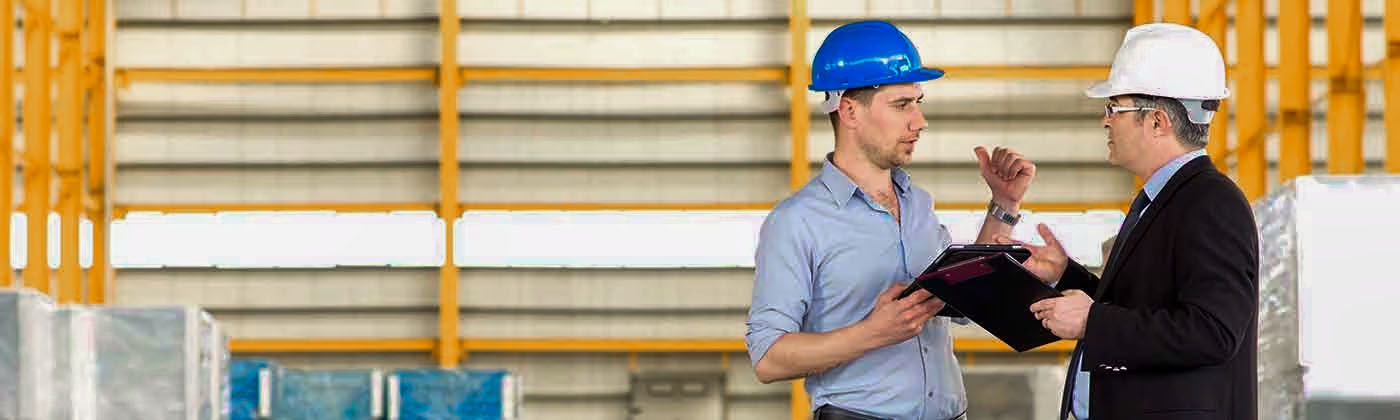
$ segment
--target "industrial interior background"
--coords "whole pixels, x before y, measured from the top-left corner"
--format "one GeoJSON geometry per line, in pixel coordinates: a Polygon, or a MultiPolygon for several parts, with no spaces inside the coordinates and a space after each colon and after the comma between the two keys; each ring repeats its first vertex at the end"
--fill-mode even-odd
{"type": "MultiPolygon", "coordinates": [[[[1091,254],[1112,233],[1137,185],[1130,175],[1106,163],[1100,102],[1083,98],[1082,89],[1105,75],[1124,31],[1138,22],[1165,21],[1198,26],[1225,48],[1234,93],[1212,126],[1209,152],[1254,200],[1300,174],[1400,172],[1400,23],[1382,16],[1400,9],[1398,0],[273,0],[0,0],[0,20],[17,24],[0,39],[0,103],[0,149],[1,181],[1,255],[12,255],[0,281],[45,291],[61,303],[202,305],[225,326],[235,357],[265,357],[291,367],[342,368],[448,367],[507,368],[524,379],[525,418],[615,419],[628,417],[630,373],[675,370],[722,373],[728,419],[806,418],[800,383],[761,385],[754,379],[742,340],[752,281],[752,228],[766,210],[808,179],[832,144],[831,129],[807,89],[810,57],[827,32],[841,23],[868,18],[891,19],[912,37],[927,64],[947,69],[948,77],[925,85],[928,128],[909,168],[917,184],[934,194],[937,210],[978,211],[988,199],[971,150],[976,145],[1014,146],[1040,166],[1028,209],[1082,227],[1076,247],[1091,254]],[[734,227],[738,240],[677,227],[677,221],[734,227]],[[696,244],[661,244],[650,228],[696,244]],[[48,58],[54,67],[24,65],[48,58]]],[[[968,369],[1028,366],[1060,369],[1072,342],[1018,355],[974,327],[958,329],[957,352],[968,369]]]]}

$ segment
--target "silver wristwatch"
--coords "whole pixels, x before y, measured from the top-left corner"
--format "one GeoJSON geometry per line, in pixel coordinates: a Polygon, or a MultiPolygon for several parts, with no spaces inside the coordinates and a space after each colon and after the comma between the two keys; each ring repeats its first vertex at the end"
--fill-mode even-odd
{"type": "Polygon", "coordinates": [[[994,200],[990,200],[988,206],[988,214],[993,217],[993,218],[1011,226],[1015,226],[1019,221],[1021,217],[1019,214],[1011,214],[997,204],[994,200]]]}

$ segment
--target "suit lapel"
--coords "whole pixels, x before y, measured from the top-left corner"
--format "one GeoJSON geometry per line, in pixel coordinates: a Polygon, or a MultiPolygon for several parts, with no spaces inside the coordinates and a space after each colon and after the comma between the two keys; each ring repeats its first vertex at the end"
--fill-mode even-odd
{"type": "Polygon", "coordinates": [[[1155,200],[1151,202],[1146,211],[1128,234],[1126,238],[1122,238],[1125,242],[1116,255],[1111,255],[1100,282],[1099,286],[1094,295],[1095,300],[1099,300],[1108,289],[1109,284],[1116,278],[1117,274],[1157,217],[1161,213],[1169,206],[1176,193],[1187,181],[1203,172],[1215,170],[1208,156],[1203,156],[1192,160],[1185,164],[1173,175],[1155,200]]]}

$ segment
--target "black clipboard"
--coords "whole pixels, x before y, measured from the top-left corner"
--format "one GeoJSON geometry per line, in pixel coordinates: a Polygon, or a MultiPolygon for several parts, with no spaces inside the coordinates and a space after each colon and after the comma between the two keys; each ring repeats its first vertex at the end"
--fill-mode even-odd
{"type": "Polygon", "coordinates": [[[1061,340],[1043,327],[1029,310],[1030,305],[1039,300],[1062,296],[1060,292],[1042,282],[1006,252],[978,256],[942,267],[920,276],[911,285],[925,289],[1017,351],[1022,352],[1061,340]]]}
{"type": "MultiPolygon", "coordinates": [[[[1010,256],[1019,263],[1023,263],[1031,257],[1031,251],[1020,245],[966,244],[954,244],[945,249],[920,275],[920,277],[933,273],[942,268],[964,261],[984,256],[989,256],[1004,253],[1010,256]]],[[[898,295],[897,299],[902,299],[920,289],[916,281],[912,283],[898,295]]],[[[945,309],[939,316],[963,317],[956,312],[945,309]]]]}

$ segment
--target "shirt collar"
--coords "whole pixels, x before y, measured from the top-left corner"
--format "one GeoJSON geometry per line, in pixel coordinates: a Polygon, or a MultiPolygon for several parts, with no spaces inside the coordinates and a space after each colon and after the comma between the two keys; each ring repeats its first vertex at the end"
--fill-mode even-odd
{"type": "MultiPolygon", "coordinates": [[[[833,153],[828,153],[824,159],[823,166],[819,179],[831,194],[832,201],[839,207],[844,207],[859,190],[852,180],[833,164],[833,153]]],[[[891,170],[891,177],[897,193],[902,196],[907,196],[911,185],[912,177],[901,168],[896,167],[891,170]]]]}
{"type": "Polygon", "coordinates": [[[1179,156],[1157,170],[1153,174],[1144,184],[1143,188],[1150,200],[1155,200],[1157,196],[1164,188],[1173,175],[1177,172],[1187,163],[1201,156],[1205,156],[1207,152],[1203,149],[1198,149],[1179,156]]]}

